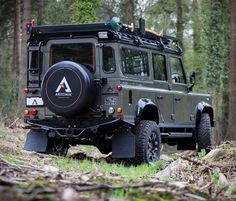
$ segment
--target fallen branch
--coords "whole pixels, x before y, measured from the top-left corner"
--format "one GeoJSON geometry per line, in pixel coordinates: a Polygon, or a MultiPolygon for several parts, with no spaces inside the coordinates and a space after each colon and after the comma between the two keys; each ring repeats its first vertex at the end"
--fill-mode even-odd
{"type": "Polygon", "coordinates": [[[13,121],[8,127],[9,128],[11,128],[12,129],[17,122],[18,121],[21,119],[19,117],[13,121]]]}
{"type": "Polygon", "coordinates": [[[111,190],[118,189],[135,188],[147,187],[157,185],[162,185],[171,187],[175,187],[176,188],[177,186],[168,181],[154,181],[150,182],[145,182],[133,184],[114,185],[104,184],[99,184],[87,186],[80,187],[76,187],[76,190],[79,192],[87,191],[102,190],[106,190],[113,189],[111,190]]]}

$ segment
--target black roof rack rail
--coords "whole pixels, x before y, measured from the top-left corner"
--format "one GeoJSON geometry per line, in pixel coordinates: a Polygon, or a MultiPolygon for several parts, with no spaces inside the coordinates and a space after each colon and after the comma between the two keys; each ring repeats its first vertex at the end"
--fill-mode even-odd
{"type": "Polygon", "coordinates": [[[88,24],[66,25],[48,25],[32,27],[31,29],[29,41],[31,45],[37,45],[38,41],[41,41],[43,46],[49,39],[56,38],[69,38],[85,36],[91,36],[98,37],[98,33],[106,31],[110,34],[108,39],[100,39],[104,41],[115,40],[119,40],[133,43],[137,45],[150,45],[156,47],[157,49],[171,51],[175,53],[181,54],[183,52],[179,46],[178,39],[174,37],[165,35],[161,35],[151,30],[146,29],[141,33],[139,28],[132,28],[128,25],[124,25],[119,31],[113,30],[111,23],[96,23],[92,24],[88,24]]]}

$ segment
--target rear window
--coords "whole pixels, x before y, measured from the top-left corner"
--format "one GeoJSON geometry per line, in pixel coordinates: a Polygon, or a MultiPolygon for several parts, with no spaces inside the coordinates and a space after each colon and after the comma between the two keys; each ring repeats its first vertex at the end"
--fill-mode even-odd
{"type": "Polygon", "coordinates": [[[149,76],[148,59],[148,53],[144,51],[137,50],[126,48],[122,48],[121,51],[122,69],[123,73],[126,74],[130,75],[141,76],[146,77],[144,76],[149,76]]]}
{"type": "Polygon", "coordinates": [[[52,65],[58,62],[63,61],[72,61],[83,65],[87,67],[89,70],[94,71],[95,67],[94,62],[94,48],[93,44],[89,43],[82,43],[78,44],[55,44],[51,46],[50,51],[50,65],[52,65]]]}

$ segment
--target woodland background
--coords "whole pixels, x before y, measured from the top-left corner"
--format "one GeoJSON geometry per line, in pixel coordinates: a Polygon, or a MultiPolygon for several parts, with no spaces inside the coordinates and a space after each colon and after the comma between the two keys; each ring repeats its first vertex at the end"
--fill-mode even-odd
{"type": "Polygon", "coordinates": [[[47,24],[67,24],[101,22],[107,22],[114,16],[119,16],[124,24],[136,23],[140,17],[146,19],[146,27],[153,29],[158,32],[175,36],[180,39],[180,44],[184,52],[184,60],[187,73],[194,70],[197,75],[197,83],[193,91],[204,92],[209,92],[213,97],[213,102],[217,124],[215,131],[216,141],[236,139],[236,27],[236,0],[36,0],[0,0],[0,82],[0,120],[1,124],[8,125],[22,113],[24,107],[23,100],[23,89],[25,85],[26,61],[26,49],[27,37],[25,28],[26,23],[31,21],[31,19],[35,19],[36,25],[47,24]]]}

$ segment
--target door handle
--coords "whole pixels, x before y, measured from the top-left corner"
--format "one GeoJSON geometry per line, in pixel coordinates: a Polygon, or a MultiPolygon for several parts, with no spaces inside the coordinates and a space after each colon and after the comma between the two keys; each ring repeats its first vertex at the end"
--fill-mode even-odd
{"type": "Polygon", "coordinates": [[[175,102],[176,100],[177,102],[182,100],[180,99],[182,98],[175,98],[175,102]]]}
{"type": "Polygon", "coordinates": [[[157,96],[158,101],[159,100],[162,100],[163,98],[163,96],[157,96]]]}

